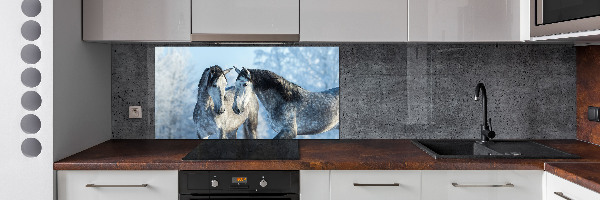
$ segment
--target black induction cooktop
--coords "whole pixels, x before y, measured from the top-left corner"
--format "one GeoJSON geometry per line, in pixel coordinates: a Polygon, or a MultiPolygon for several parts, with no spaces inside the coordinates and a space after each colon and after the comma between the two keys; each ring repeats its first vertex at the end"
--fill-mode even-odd
{"type": "Polygon", "coordinates": [[[299,151],[298,140],[290,140],[286,139],[278,140],[271,139],[257,140],[239,140],[204,140],[200,141],[199,145],[186,155],[182,160],[299,160],[299,151]]]}

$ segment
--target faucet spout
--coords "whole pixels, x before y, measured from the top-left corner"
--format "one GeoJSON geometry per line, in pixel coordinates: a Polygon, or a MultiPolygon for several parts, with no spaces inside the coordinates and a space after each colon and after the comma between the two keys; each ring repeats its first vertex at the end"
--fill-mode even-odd
{"type": "Polygon", "coordinates": [[[477,101],[482,100],[482,110],[483,108],[482,116],[483,122],[482,120],[481,129],[481,142],[487,142],[491,139],[495,137],[495,132],[491,130],[487,120],[487,96],[485,87],[483,83],[478,83],[476,87],[475,95],[474,100],[477,101]]]}

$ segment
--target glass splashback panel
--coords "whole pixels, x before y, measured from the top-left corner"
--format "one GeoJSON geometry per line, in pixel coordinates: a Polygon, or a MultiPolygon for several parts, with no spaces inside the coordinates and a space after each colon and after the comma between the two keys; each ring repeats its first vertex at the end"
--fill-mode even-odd
{"type": "Polygon", "coordinates": [[[154,84],[155,104],[155,139],[339,139],[339,47],[155,47],[155,80],[154,84]]]}

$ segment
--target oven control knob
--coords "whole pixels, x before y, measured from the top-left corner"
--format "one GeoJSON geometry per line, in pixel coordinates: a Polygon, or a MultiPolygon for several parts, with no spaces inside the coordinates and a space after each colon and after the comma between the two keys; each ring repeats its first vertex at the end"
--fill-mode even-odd
{"type": "Polygon", "coordinates": [[[211,180],[211,187],[214,187],[212,188],[217,187],[218,187],[219,184],[217,180],[211,180]]]}
{"type": "Polygon", "coordinates": [[[266,181],[263,179],[262,179],[259,184],[261,187],[266,187],[267,185],[267,181],[266,181]]]}

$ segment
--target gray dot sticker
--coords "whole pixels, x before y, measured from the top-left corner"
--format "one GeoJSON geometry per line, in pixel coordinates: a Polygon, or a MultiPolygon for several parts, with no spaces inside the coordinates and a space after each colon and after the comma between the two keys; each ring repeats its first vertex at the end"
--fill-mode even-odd
{"type": "Polygon", "coordinates": [[[29,115],[24,116],[21,121],[21,128],[25,133],[30,134],[34,134],[38,132],[40,130],[41,126],[41,122],[39,118],[35,115],[31,114],[27,114],[29,115]]]}
{"type": "Polygon", "coordinates": [[[31,20],[29,20],[22,25],[21,29],[21,33],[23,37],[27,40],[32,41],[36,40],[40,37],[41,33],[41,27],[39,23],[35,21],[31,20]]]}
{"type": "Polygon", "coordinates": [[[38,15],[41,11],[41,2],[38,0],[24,0],[22,3],[21,7],[22,11],[26,16],[30,17],[34,17],[38,15]]]}
{"type": "Polygon", "coordinates": [[[40,71],[34,68],[28,68],[24,70],[21,75],[21,80],[24,85],[31,88],[35,87],[39,85],[41,81],[41,75],[40,71]]]}
{"type": "Polygon", "coordinates": [[[21,51],[21,57],[24,62],[28,64],[33,64],[37,63],[40,59],[41,57],[41,53],[40,48],[35,45],[31,44],[27,44],[29,45],[24,46],[21,51]]]}
{"type": "Polygon", "coordinates": [[[27,157],[37,157],[41,152],[42,148],[41,144],[37,139],[33,138],[27,138],[22,142],[21,149],[22,153],[27,157]]]}
{"type": "Polygon", "coordinates": [[[21,99],[21,103],[22,105],[26,110],[33,111],[37,110],[41,105],[42,101],[41,96],[36,92],[33,91],[29,91],[24,93],[21,99]]]}

